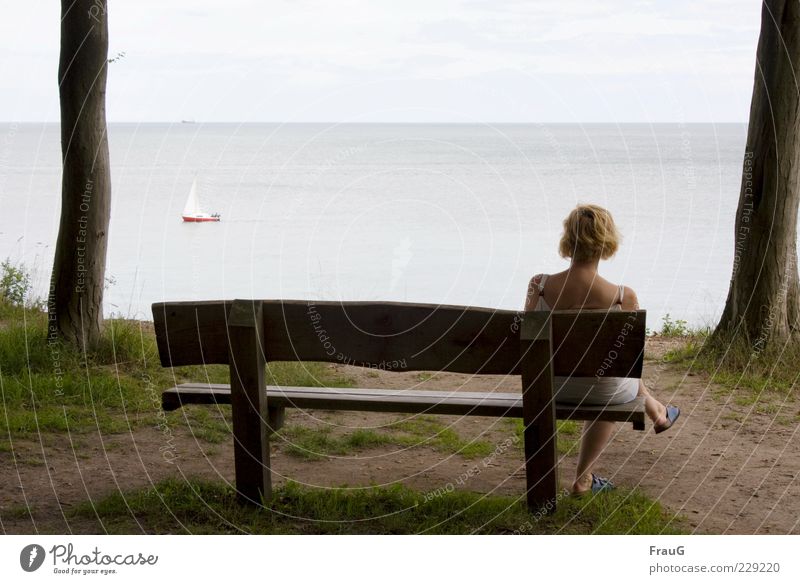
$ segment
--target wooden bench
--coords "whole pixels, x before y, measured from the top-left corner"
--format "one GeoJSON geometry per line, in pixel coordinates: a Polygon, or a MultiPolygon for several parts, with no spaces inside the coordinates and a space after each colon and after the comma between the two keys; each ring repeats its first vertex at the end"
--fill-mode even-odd
{"type": "Polygon", "coordinates": [[[522,418],[528,505],[532,509],[555,509],[557,489],[556,419],[624,421],[643,431],[645,419],[642,399],[621,405],[601,407],[564,405],[553,401],[553,376],[642,377],[646,312],[595,311],[518,312],[469,307],[383,302],[323,302],[288,300],[237,300],[229,301],[154,303],[153,311],[159,354],[163,366],[228,364],[231,385],[186,383],[162,392],[163,409],[173,410],[187,404],[232,404],[236,488],[240,501],[262,505],[272,497],[269,435],[281,427],[286,407],[522,418]],[[272,361],[311,361],[347,364],[397,371],[444,371],[477,375],[520,375],[521,393],[403,390],[265,386],[265,364],[272,361]]]}

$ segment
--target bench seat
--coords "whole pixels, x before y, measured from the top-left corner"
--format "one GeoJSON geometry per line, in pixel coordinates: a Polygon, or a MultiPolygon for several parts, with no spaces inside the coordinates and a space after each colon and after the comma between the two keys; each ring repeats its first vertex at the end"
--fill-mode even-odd
{"type": "MultiPolygon", "coordinates": [[[[419,390],[301,387],[267,386],[267,403],[270,409],[291,407],[310,409],[363,411],[470,416],[479,416],[523,418],[521,394],[493,392],[456,392],[419,390]]],[[[633,401],[623,404],[606,406],[575,406],[556,403],[556,415],[557,419],[586,420],[597,419],[620,422],[631,422],[635,430],[645,430],[644,398],[637,398],[633,401]]],[[[162,408],[168,412],[189,404],[231,404],[230,384],[186,383],[162,392],[162,408]]]]}

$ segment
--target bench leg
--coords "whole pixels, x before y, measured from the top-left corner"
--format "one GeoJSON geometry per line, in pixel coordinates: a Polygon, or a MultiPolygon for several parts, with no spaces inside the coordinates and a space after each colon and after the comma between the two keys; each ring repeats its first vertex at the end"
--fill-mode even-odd
{"type": "Polygon", "coordinates": [[[526,313],[520,344],[521,356],[523,412],[527,503],[530,511],[548,513],[556,510],[558,485],[555,405],[553,395],[551,324],[548,312],[534,313],[526,313]]]}
{"type": "Polygon", "coordinates": [[[534,423],[526,423],[524,431],[525,468],[527,496],[527,504],[530,512],[549,513],[555,511],[557,503],[558,475],[557,470],[557,459],[555,455],[555,441],[553,433],[546,429],[549,425],[538,420],[534,423]]]}
{"type": "Polygon", "coordinates": [[[267,404],[265,377],[265,358],[263,353],[261,307],[260,302],[244,301],[235,301],[228,320],[229,330],[231,398],[234,440],[234,456],[237,496],[241,502],[258,505],[271,499],[272,494],[268,419],[269,415],[267,404]]]}
{"type": "Polygon", "coordinates": [[[268,406],[268,428],[270,432],[276,432],[284,426],[285,418],[285,407],[276,407],[268,406]]]}

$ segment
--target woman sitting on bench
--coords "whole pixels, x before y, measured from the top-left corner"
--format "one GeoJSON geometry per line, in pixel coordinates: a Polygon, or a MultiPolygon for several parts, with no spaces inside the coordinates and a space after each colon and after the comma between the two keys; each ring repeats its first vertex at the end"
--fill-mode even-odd
{"type": "MultiPolygon", "coordinates": [[[[635,310],[639,308],[636,294],[631,288],[611,283],[598,275],[598,266],[601,259],[608,259],[616,253],[619,245],[619,235],[611,215],[607,210],[595,205],[580,205],[572,210],[564,222],[564,229],[559,246],[560,255],[571,260],[570,268],[552,275],[538,274],[531,279],[526,299],[525,310],[603,309],[621,310],[635,310]]],[[[642,380],[633,378],[593,377],[556,377],[554,381],[555,401],[564,403],[588,405],[608,405],[626,403],[640,396],[644,396],[646,413],[653,422],[656,434],[668,430],[681,411],[675,406],[665,406],[651,395],[642,380]]],[[[585,422],[581,443],[576,475],[572,488],[573,494],[595,493],[615,488],[611,482],[594,474],[591,470],[611,436],[615,422],[595,420],[585,422]]]]}

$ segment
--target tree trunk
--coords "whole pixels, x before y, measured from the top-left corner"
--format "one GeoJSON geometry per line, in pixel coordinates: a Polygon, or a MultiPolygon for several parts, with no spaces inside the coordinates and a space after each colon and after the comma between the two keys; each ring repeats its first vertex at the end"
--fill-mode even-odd
{"type": "Polygon", "coordinates": [[[726,338],[743,336],[756,350],[763,348],[771,341],[785,340],[797,334],[800,315],[796,245],[798,208],[800,197],[800,101],[798,91],[798,76],[800,72],[800,3],[796,0],[765,0],[762,9],[761,31],[757,51],[756,69],[741,188],[735,227],[735,249],[733,273],[725,309],[715,333],[726,338]]]}
{"type": "Polygon", "coordinates": [[[107,8],[106,0],[62,0],[61,27],[61,48],[58,73],[61,116],[61,141],[63,166],[61,214],[48,304],[51,331],[55,330],[63,339],[83,350],[94,347],[100,337],[103,321],[102,303],[105,279],[105,266],[110,209],[110,172],[105,110],[108,41],[107,8]]]}

